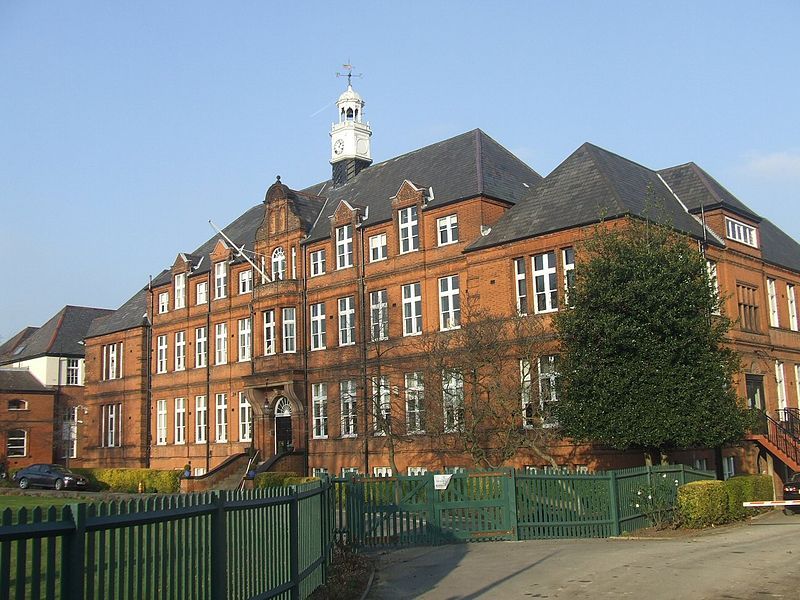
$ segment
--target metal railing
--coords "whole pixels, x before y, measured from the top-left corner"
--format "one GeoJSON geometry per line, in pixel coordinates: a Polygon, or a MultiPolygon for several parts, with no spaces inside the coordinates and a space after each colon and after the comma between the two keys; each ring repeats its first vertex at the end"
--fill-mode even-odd
{"type": "Polygon", "coordinates": [[[800,440],[784,422],[774,419],[763,411],[758,409],[753,409],[757,411],[757,426],[754,432],[765,436],[770,443],[779,450],[796,463],[800,463],[800,440]]]}

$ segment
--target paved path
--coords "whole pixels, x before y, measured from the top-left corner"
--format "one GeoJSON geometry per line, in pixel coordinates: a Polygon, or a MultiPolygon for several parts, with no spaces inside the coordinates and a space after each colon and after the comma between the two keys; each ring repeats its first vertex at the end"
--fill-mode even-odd
{"type": "Polygon", "coordinates": [[[369,600],[391,600],[411,598],[462,600],[478,598],[562,598],[710,599],[743,600],[777,598],[800,599],[800,515],[786,516],[777,511],[747,524],[701,533],[695,537],[669,540],[577,540],[473,543],[435,547],[417,547],[391,551],[380,555],[380,568],[369,600]]]}

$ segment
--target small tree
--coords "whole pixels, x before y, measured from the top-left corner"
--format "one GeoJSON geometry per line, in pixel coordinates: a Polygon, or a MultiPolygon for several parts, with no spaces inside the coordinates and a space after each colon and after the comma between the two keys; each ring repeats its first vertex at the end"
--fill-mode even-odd
{"type": "Polygon", "coordinates": [[[714,447],[739,439],[746,429],[747,416],[730,383],[739,366],[736,354],[723,343],[731,321],[720,312],[720,302],[708,276],[705,260],[696,243],[660,225],[632,220],[622,227],[600,231],[583,246],[576,270],[576,282],[570,293],[571,309],[559,312],[554,321],[561,344],[560,400],[555,411],[564,433],[577,441],[596,442],[620,449],[641,448],[651,459],[663,456],[669,448],[714,447]]]}

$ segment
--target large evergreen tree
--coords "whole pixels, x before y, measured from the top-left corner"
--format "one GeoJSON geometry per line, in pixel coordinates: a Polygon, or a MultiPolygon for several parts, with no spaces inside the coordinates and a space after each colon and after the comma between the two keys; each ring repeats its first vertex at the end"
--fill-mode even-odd
{"type": "Polygon", "coordinates": [[[723,343],[731,321],[720,312],[720,300],[708,277],[705,260],[696,242],[663,226],[631,219],[622,227],[598,228],[594,236],[582,247],[577,263],[575,284],[568,295],[572,309],[561,311],[554,322],[561,342],[560,398],[556,411],[563,433],[577,441],[601,443],[619,449],[640,448],[655,459],[670,449],[697,447],[716,447],[741,438],[749,421],[731,383],[738,368],[738,356],[723,343]]]}

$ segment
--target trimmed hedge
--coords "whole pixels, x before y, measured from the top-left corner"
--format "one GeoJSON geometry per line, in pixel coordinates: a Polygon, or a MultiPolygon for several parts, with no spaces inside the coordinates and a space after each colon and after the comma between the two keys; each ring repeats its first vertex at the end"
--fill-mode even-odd
{"type": "Polygon", "coordinates": [[[681,521],[684,526],[691,528],[699,528],[722,524],[743,519],[757,513],[759,509],[747,509],[742,506],[743,502],[758,500],[771,500],[774,496],[771,476],[760,475],[734,477],[725,481],[697,481],[681,486],[678,490],[677,502],[681,521]]]}
{"type": "Polygon", "coordinates": [[[257,489],[275,487],[281,487],[289,485],[295,485],[314,481],[318,478],[301,476],[297,473],[291,472],[264,472],[256,475],[254,479],[254,487],[257,489]]]}
{"type": "Polygon", "coordinates": [[[111,469],[96,469],[74,468],[74,472],[84,475],[88,480],[90,489],[98,491],[105,490],[114,492],[131,493],[137,493],[141,482],[145,492],[152,492],[169,494],[176,493],[180,490],[180,470],[162,470],[123,468],[111,469]]]}

